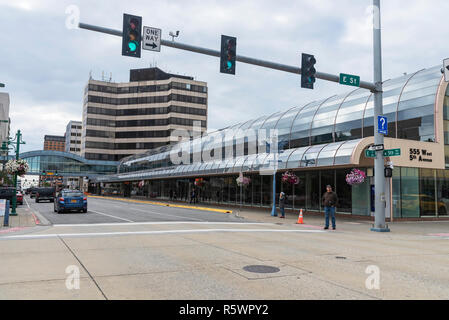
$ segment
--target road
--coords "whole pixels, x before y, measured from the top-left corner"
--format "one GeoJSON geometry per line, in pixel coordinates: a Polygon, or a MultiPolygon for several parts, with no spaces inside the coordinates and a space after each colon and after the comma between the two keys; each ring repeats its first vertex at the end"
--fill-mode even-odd
{"type": "Polygon", "coordinates": [[[230,214],[207,211],[192,210],[181,208],[166,207],[158,205],[152,205],[144,203],[129,202],[89,197],[88,202],[88,213],[82,213],[74,212],[57,214],[54,210],[54,204],[50,202],[41,202],[37,203],[32,199],[27,196],[24,199],[24,205],[28,206],[35,212],[39,213],[52,224],[88,224],[107,223],[130,222],[149,222],[166,221],[229,222],[233,221],[236,222],[241,220],[230,214]]]}
{"type": "Polygon", "coordinates": [[[407,232],[408,223],[397,227],[402,231],[383,234],[369,232],[366,223],[358,222],[339,223],[337,231],[324,231],[317,225],[300,225],[274,218],[268,222],[257,223],[223,213],[104,199],[89,198],[88,213],[55,214],[51,203],[35,203],[26,198],[32,211],[38,210],[51,224],[13,233],[0,235],[0,299],[217,299],[221,300],[276,299],[449,299],[449,224],[444,222],[425,224],[426,233],[417,232],[421,225],[414,225],[413,232],[407,232]],[[77,287],[75,278],[80,280],[77,287]]]}

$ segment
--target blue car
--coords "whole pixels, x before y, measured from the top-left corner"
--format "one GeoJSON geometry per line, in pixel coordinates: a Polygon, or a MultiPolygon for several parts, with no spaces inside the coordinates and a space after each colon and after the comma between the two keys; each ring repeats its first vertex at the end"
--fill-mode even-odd
{"type": "Polygon", "coordinates": [[[65,211],[81,211],[85,213],[87,212],[87,198],[82,192],[75,190],[62,190],[57,193],[54,202],[54,212],[61,213],[65,211]]]}

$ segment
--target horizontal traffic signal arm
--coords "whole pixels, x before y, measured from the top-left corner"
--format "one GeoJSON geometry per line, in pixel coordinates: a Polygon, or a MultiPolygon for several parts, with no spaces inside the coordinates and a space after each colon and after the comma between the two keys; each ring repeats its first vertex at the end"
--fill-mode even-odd
{"type": "MultiPolygon", "coordinates": [[[[244,56],[236,55],[236,61],[268,68],[301,75],[301,68],[295,66],[291,66],[244,56]]],[[[221,51],[204,48],[181,43],[167,40],[161,39],[161,45],[178,49],[199,53],[220,58],[221,51]]],[[[123,31],[82,23],[79,23],[79,28],[108,34],[116,36],[122,37],[123,31]]],[[[340,76],[321,72],[317,72],[315,76],[318,79],[339,83],[340,79],[340,76]]],[[[375,92],[380,91],[378,86],[371,82],[361,81],[360,83],[360,87],[375,92]]]]}

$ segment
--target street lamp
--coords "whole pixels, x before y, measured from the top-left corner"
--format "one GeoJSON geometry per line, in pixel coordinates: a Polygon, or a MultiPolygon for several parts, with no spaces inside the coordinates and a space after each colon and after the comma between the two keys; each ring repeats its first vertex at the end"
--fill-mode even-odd
{"type": "MultiPolygon", "coordinates": [[[[20,145],[25,143],[22,139],[22,135],[20,130],[18,130],[14,139],[9,139],[8,144],[15,144],[16,146],[16,151],[15,149],[16,155],[16,160],[19,160],[20,149],[20,145]]],[[[17,194],[16,196],[17,190],[17,175],[18,177],[17,171],[14,175],[13,185],[14,187],[14,192],[12,200],[12,208],[10,216],[17,216],[16,210],[17,206],[17,194]]]]}

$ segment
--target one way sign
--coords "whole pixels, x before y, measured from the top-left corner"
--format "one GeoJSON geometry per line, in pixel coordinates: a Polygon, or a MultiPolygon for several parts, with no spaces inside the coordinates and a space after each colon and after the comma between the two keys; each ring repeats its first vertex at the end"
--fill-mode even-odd
{"type": "Polygon", "coordinates": [[[142,39],[143,43],[142,48],[146,50],[155,51],[160,52],[161,46],[161,29],[143,26],[143,37],[142,39]]]}

